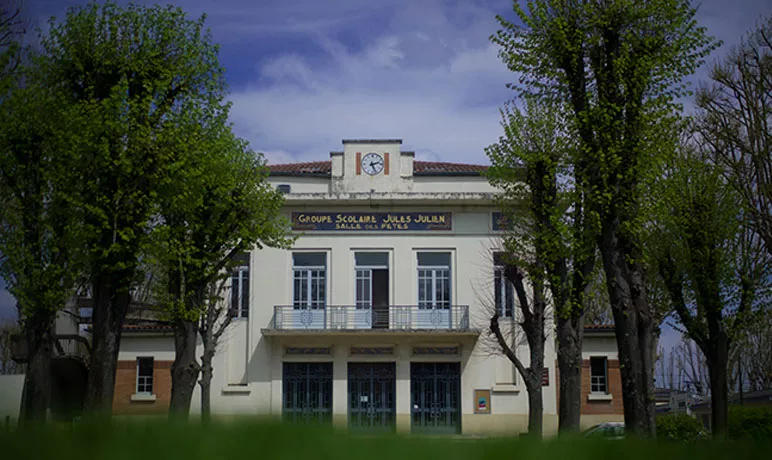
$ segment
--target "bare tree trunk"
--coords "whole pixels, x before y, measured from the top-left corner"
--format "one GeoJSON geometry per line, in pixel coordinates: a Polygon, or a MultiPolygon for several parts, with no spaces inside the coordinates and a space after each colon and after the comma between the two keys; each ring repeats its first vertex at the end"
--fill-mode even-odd
{"type": "Polygon", "coordinates": [[[527,387],[529,407],[528,420],[528,436],[537,439],[541,439],[543,431],[543,406],[542,389],[540,375],[533,378],[539,378],[539,383],[534,385],[530,385],[527,387]]]}
{"type": "Polygon", "coordinates": [[[27,367],[24,381],[23,398],[19,420],[20,426],[29,426],[46,421],[47,411],[51,405],[51,384],[52,380],[51,369],[54,342],[53,319],[43,312],[38,315],[34,315],[26,320],[24,326],[25,337],[27,345],[27,367]]]}
{"type": "Polygon", "coordinates": [[[171,370],[172,386],[169,410],[170,416],[184,420],[188,419],[193,394],[198,376],[201,369],[196,359],[196,345],[198,334],[198,322],[181,319],[177,319],[173,322],[175,346],[175,358],[171,370]]]}
{"type": "Polygon", "coordinates": [[[726,437],[728,428],[728,391],[727,372],[729,349],[729,341],[725,334],[720,334],[717,338],[711,353],[706,353],[711,389],[711,419],[713,437],[717,439],[722,439],[726,437]]]}
{"type": "Polygon", "coordinates": [[[624,421],[627,431],[636,435],[646,437],[655,437],[654,386],[654,336],[655,330],[654,319],[646,298],[645,275],[643,267],[639,262],[628,263],[628,259],[633,252],[628,242],[623,242],[613,225],[607,223],[604,228],[600,248],[607,280],[607,286],[615,323],[615,331],[618,349],[623,393],[624,421]]]}
{"type": "Polygon", "coordinates": [[[211,422],[211,383],[213,376],[213,369],[212,362],[214,354],[214,349],[209,349],[204,351],[202,356],[201,377],[199,383],[201,390],[201,412],[202,422],[206,425],[211,422]]]}
{"type": "MultiPolygon", "coordinates": [[[[489,328],[490,332],[494,335],[503,354],[514,364],[525,383],[528,392],[529,400],[528,435],[538,439],[542,439],[543,425],[542,381],[544,364],[544,338],[543,309],[537,306],[533,309],[538,313],[528,313],[532,315],[526,322],[529,326],[522,326],[526,334],[530,352],[530,367],[526,368],[518,358],[501,331],[499,321],[499,312],[495,313],[491,319],[489,328]]],[[[519,292],[523,294],[522,282],[522,277],[516,288],[519,292]]],[[[536,303],[543,307],[543,302],[536,303]]],[[[526,307],[521,307],[525,312],[526,307]]]]}
{"type": "Polygon", "coordinates": [[[114,273],[101,273],[97,275],[93,287],[93,313],[92,350],[84,408],[84,412],[100,418],[107,418],[111,416],[115,383],[115,377],[122,329],[130,301],[129,289],[134,269],[128,269],[114,273]]]}
{"type": "Polygon", "coordinates": [[[574,433],[579,431],[581,419],[581,399],[582,345],[583,333],[584,313],[569,317],[558,316],[557,335],[558,342],[557,347],[559,374],[559,433],[574,433]]]}

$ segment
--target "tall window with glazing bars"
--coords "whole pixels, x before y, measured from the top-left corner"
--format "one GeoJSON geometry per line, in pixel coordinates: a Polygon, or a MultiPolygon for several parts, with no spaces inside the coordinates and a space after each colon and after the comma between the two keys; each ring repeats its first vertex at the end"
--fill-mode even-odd
{"type": "Polygon", "coordinates": [[[504,318],[514,318],[514,307],[515,303],[514,296],[514,287],[512,282],[508,280],[505,274],[506,267],[503,253],[494,253],[493,257],[494,261],[494,297],[495,307],[500,316],[504,318]]]}
{"type": "Polygon", "coordinates": [[[250,269],[249,254],[247,253],[236,256],[238,263],[233,270],[231,276],[230,305],[232,317],[239,318],[247,318],[249,314],[249,273],[250,269]]]}

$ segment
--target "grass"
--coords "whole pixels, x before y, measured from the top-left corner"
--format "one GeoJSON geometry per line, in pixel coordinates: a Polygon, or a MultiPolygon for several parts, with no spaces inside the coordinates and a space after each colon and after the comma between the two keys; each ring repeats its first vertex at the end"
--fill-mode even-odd
{"type": "Polygon", "coordinates": [[[513,438],[469,440],[454,438],[386,435],[380,436],[365,436],[349,435],[329,429],[291,426],[251,421],[216,423],[207,428],[198,424],[173,424],[157,421],[115,422],[110,426],[82,424],[71,426],[50,426],[30,431],[0,431],[2,457],[10,460],[31,459],[83,460],[88,459],[131,460],[175,459],[185,460],[248,460],[257,459],[284,460],[308,459],[429,460],[511,459],[632,460],[660,460],[696,458],[702,460],[767,458],[772,443],[729,442],[723,443],[706,442],[688,445],[632,440],[617,441],[578,439],[555,439],[542,442],[513,438]]]}

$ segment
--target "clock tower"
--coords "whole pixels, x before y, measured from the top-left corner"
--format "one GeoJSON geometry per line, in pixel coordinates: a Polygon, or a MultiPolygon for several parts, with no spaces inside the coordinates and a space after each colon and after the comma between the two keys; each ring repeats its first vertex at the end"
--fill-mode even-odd
{"type": "Polygon", "coordinates": [[[412,190],[413,161],[414,153],[400,151],[401,139],[365,139],[363,140],[343,140],[344,150],[340,152],[331,152],[332,169],[331,174],[332,181],[331,185],[333,193],[384,193],[407,192],[412,190]]]}

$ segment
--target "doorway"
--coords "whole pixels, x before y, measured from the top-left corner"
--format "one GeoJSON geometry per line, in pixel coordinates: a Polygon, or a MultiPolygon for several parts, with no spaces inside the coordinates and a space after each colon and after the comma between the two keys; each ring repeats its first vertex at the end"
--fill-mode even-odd
{"type": "Polygon", "coordinates": [[[376,430],[390,432],[395,430],[396,424],[396,376],[395,363],[349,363],[348,374],[349,409],[349,428],[354,429],[376,430]]]}
{"type": "Polygon", "coordinates": [[[388,252],[356,252],[355,257],[355,267],[357,323],[363,322],[362,327],[369,327],[375,329],[385,329],[389,327],[389,279],[388,252]]]}
{"type": "Polygon", "coordinates": [[[460,416],[461,412],[460,397],[460,363],[420,363],[412,362],[411,367],[411,407],[412,431],[419,432],[457,434],[461,429],[460,416]]]}

